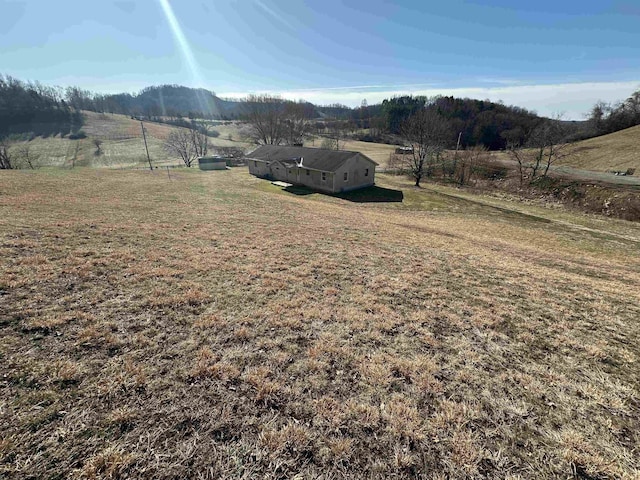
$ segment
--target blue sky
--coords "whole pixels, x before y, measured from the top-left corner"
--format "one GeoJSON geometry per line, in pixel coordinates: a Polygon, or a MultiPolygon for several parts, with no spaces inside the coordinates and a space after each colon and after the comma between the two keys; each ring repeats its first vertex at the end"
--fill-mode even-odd
{"type": "Polygon", "coordinates": [[[497,100],[533,109],[546,116],[563,112],[567,118],[580,119],[596,100],[621,101],[640,87],[640,1],[546,1],[525,2],[511,1],[412,1],[360,0],[355,1],[199,0],[80,1],[72,0],[0,0],[0,73],[47,84],[79,86],[101,92],[133,92],[149,85],[168,83],[205,87],[223,96],[238,97],[251,93],[267,92],[323,104],[340,103],[356,106],[365,98],[371,104],[396,94],[443,94],[497,100]]]}

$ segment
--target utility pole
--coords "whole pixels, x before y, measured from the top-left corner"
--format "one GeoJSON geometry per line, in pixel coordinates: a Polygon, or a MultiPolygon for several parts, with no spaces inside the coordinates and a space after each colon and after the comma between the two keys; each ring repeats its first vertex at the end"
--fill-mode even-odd
{"type": "Polygon", "coordinates": [[[455,176],[456,174],[458,158],[458,151],[459,149],[462,132],[460,130],[457,140],[456,148],[454,156],[453,172],[452,175],[455,176]]]}
{"type": "Polygon", "coordinates": [[[147,144],[145,131],[144,126],[142,121],[140,122],[143,136],[145,147],[147,157],[150,169],[152,171],[153,169],[150,158],[147,144]]]}

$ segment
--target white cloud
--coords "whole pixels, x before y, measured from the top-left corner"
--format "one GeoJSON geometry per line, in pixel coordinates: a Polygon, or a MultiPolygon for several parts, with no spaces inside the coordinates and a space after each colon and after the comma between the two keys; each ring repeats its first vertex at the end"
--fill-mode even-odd
{"type": "Polygon", "coordinates": [[[614,102],[625,99],[634,91],[640,88],[640,80],[620,82],[593,82],[529,85],[515,84],[484,87],[482,86],[446,88],[432,86],[424,84],[388,86],[380,85],[291,90],[280,90],[218,93],[221,97],[232,98],[243,98],[249,93],[266,93],[293,100],[305,100],[318,105],[339,103],[354,107],[360,105],[365,97],[369,104],[378,103],[385,99],[395,96],[411,94],[428,96],[443,95],[461,98],[488,99],[495,102],[502,101],[508,105],[514,105],[536,111],[539,115],[550,116],[562,113],[565,119],[582,120],[596,101],[614,102]]]}

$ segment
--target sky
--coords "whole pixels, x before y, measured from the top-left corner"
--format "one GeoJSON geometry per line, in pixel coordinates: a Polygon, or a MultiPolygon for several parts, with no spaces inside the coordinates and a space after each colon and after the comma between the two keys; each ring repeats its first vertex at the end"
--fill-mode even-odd
{"type": "Polygon", "coordinates": [[[318,104],[339,103],[354,106],[377,103],[395,95],[449,95],[499,101],[533,110],[542,115],[582,120],[596,101],[617,102],[640,88],[640,1],[542,0],[523,2],[515,0],[448,0],[444,1],[338,0],[101,0],[0,0],[0,74],[51,85],[75,85],[100,93],[135,92],[149,85],[177,84],[207,88],[222,97],[239,98],[251,93],[268,93],[295,100],[302,99],[318,104]]]}

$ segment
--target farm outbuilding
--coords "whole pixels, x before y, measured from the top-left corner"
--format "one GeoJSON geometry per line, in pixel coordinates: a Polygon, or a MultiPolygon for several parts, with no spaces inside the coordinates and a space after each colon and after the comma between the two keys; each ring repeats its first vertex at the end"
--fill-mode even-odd
{"type": "Polygon", "coordinates": [[[198,157],[198,163],[200,170],[226,170],[227,164],[227,160],[222,157],[198,157]]]}
{"type": "Polygon", "coordinates": [[[395,150],[395,154],[401,154],[399,155],[409,154],[413,154],[413,147],[409,146],[406,146],[402,147],[396,147],[395,150]]]}
{"type": "Polygon", "coordinates": [[[317,190],[330,193],[344,192],[374,185],[376,162],[359,152],[322,149],[293,146],[264,145],[246,156],[246,160],[251,174],[259,177],[286,182],[296,185],[302,185],[317,190]]]}

